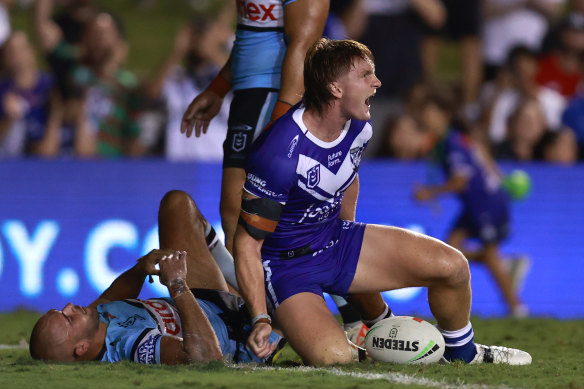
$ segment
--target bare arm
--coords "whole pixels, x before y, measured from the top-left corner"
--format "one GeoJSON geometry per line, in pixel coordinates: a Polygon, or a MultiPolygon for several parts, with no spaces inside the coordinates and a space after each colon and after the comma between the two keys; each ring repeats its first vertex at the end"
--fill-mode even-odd
{"type": "Polygon", "coordinates": [[[443,4],[438,0],[411,0],[411,7],[429,27],[436,29],[440,29],[446,21],[446,10],[443,4]]]}
{"type": "Polygon", "coordinates": [[[468,178],[463,175],[453,175],[445,182],[443,184],[426,186],[422,186],[415,189],[414,194],[416,200],[420,201],[424,201],[432,199],[444,194],[455,193],[459,193],[466,189],[468,182],[468,178]]]}
{"type": "Polygon", "coordinates": [[[358,174],[354,180],[345,192],[342,202],[341,209],[339,216],[340,220],[345,220],[354,221],[356,217],[356,209],[357,201],[359,193],[359,179],[358,174]]]}
{"type": "MultiPolygon", "coordinates": [[[[279,97],[280,102],[289,104],[280,115],[275,111],[275,115],[279,117],[292,105],[296,104],[302,97],[304,91],[303,72],[305,55],[307,51],[322,34],[327,17],[329,8],[329,0],[298,0],[284,7],[284,17],[285,33],[288,40],[288,47],[283,61],[279,97]]],[[[273,115],[272,120],[278,118],[273,115]]]]}
{"type": "Polygon", "coordinates": [[[152,250],[151,252],[137,260],[137,262],[134,266],[123,273],[113,281],[109,288],[104,291],[90,306],[94,307],[98,305],[112,301],[138,297],[142,288],[146,275],[157,275],[160,272],[155,268],[155,264],[165,255],[173,252],[170,250],[152,250]]]}
{"type": "Polygon", "coordinates": [[[44,52],[51,52],[57,45],[62,38],[63,34],[59,27],[51,18],[53,7],[53,0],[37,0],[34,15],[34,25],[36,32],[37,38],[41,47],[44,52]]]}
{"type": "Polygon", "coordinates": [[[166,364],[197,363],[204,363],[214,360],[222,360],[222,354],[219,341],[209,321],[185,281],[187,272],[185,251],[162,257],[160,261],[160,279],[163,284],[168,287],[171,296],[175,302],[179,312],[183,329],[183,336],[182,340],[176,337],[166,336],[161,339],[161,363],[166,364]]]}

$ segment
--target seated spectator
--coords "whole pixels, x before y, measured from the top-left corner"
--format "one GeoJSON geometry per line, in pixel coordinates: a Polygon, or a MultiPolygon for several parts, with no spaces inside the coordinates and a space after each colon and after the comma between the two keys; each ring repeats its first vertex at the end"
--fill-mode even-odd
{"type": "Polygon", "coordinates": [[[20,31],[13,32],[2,47],[2,66],[5,76],[0,82],[0,156],[7,157],[21,156],[26,153],[36,154],[44,156],[54,156],[59,153],[60,145],[70,145],[71,138],[63,137],[61,132],[60,109],[55,98],[51,98],[54,83],[52,77],[38,69],[34,51],[25,33],[20,31]]]}
{"type": "Polygon", "coordinates": [[[542,42],[547,31],[549,21],[555,19],[563,10],[566,0],[483,0],[483,14],[484,20],[482,36],[485,79],[490,80],[494,79],[499,69],[503,67],[513,47],[524,46],[535,52],[539,52],[542,42]]]}
{"type": "Polygon", "coordinates": [[[550,131],[546,132],[539,143],[536,150],[538,157],[544,161],[564,165],[572,165],[578,160],[578,149],[574,133],[568,129],[563,129],[555,132],[550,131]]]}
{"type": "Polygon", "coordinates": [[[520,104],[508,119],[507,139],[495,147],[495,158],[500,159],[524,161],[529,161],[535,159],[535,149],[546,131],[546,122],[538,101],[534,99],[527,99],[520,104]]]}
{"type": "Polygon", "coordinates": [[[421,158],[424,150],[425,136],[412,116],[407,114],[403,114],[395,118],[389,120],[383,130],[380,147],[376,155],[377,158],[385,158],[389,157],[404,160],[412,160],[421,158]]]}
{"type": "Polygon", "coordinates": [[[496,144],[503,142],[506,137],[508,119],[523,100],[534,99],[538,102],[545,118],[546,127],[556,129],[560,127],[562,113],[565,107],[565,99],[557,92],[549,88],[538,85],[535,79],[538,70],[538,66],[535,54],[526,47],[518,46],[511,51],[507,65],[510,78],[510,86],[495,96],[491,104],[492,108],[487,115],[486,121],[490,140],[496,144]]]}
{"type": "Polygon", "coordinates": [[[580,71],[582,64],[582,56],[584,53],[584,15],[579,13],[571,13],[562,23],[558,31],[558,43],[557,47],[552,47],[549,53],[542,57],[539,61],[539,71],[536,78],[539,85],[545,86],[558,92],[568,99],[575,94],[581,76],[580,71]]]}

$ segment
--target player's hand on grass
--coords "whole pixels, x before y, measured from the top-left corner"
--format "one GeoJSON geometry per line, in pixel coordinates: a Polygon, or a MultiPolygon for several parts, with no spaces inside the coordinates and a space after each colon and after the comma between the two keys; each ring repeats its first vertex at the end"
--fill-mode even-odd
{"type": "Polygon", "coordinates": [[[183,116],[181,126],[181,133],[186,134],[187,138],[191,136],[194,128],[196,138],[199,137],[201,133],[206,133],[211,119],[219,113],[223,100],[223,98],[213,91],[205,90],[194,99],[189,106],[183,116]]]}
{"type": "Polygon", "coordinates": [[[186,259],[186,251],[175,251],[168,255],[164,255],[159,262],[160,269],[159,273],[160,277],[160,282],[164,285],[168,287],[172,281],[174,281],[180,278],[184,280],[186,277],[187,272],[186,259]]]}
{"type": "Polygon", "coordinates": [[[247,345],[254,353],[257,357],[261,358],[265,358],[272,354],[275,350],[277,346],[277,342],[269,343],[269,339],[272,331],[271,325],[266,323],[257,323],[253,328],[248,338],[247,345]]]}

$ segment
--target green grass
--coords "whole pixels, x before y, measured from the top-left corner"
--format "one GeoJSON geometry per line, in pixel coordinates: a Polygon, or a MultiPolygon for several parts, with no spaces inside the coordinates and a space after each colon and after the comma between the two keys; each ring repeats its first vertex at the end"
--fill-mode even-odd
{"type": "MultiPolygon", "coordinates": [[[[417,366],[380,363],[363,363],[324,369],[297,370],[300,360],[290,348],[286,348],[276,364],[277,370],[256,369],[252,366],[234,369],[217,362],[202,366],[145,366],[129,363],[111,364],[93,363],[67,364],[49,364],[33,361],[24,349],[0,350],[0,388],[188,388],[198,387],[211,388],[372,388],[405,387],[409,388],[430,387],[419,380],[430,379],[434,387],[456,387],[463,384],[488,388],[502,387],[525,388],[584,388],[583,350],[584,346],[584,321],[560,321],[548,319],[503,320],[486,320],[474,318],[473,323],[477,341],[488,344],[499,344],[524,349],[532,354],[534,361],[531,366],[517,367],[494,365],[481,365],[469,366],[462,364],[417,366]],[[405,385],[396,383],[395,377],[400,374],[415,378],[420,385],[405,385]],[[348,374],[385,374],[381,379],[371,380],[356,376],[348,374]]],[[[30,312],[19,311],[14,313],[0,315],[0,344],[17,345],[22,338],[26,340],[39,314],[30,312]]]]}

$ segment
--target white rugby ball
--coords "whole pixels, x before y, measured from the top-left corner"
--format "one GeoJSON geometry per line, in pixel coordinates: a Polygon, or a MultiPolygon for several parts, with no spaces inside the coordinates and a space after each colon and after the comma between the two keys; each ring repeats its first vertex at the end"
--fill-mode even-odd
{"type": "Polygon", "coordinates": [[[397,316],[382,320],[371,327],[365,338],[365,347],[368,353],[374,360],[379,361],[406,364],[427,364],[439,361],[443,355],[445,348],[444,340],[440,332],[431,324],[421,319],[409,316],[397,316]]]}

